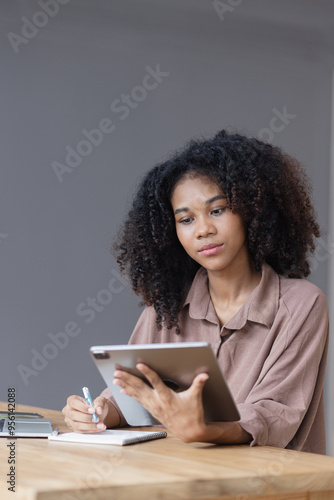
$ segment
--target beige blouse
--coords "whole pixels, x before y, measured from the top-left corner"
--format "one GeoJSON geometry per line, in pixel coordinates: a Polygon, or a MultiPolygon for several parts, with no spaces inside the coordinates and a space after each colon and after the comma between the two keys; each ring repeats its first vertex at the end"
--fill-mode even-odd
{"type": "MultiPolygon", "coordinates": [[[[320,289],[305,279],[289,279],[279,275],[266,263],[262,269],[261,281],[238,312],[221,328],[209,294],[207,274],[203,267],[197,272],[180,314],[180,334],[165,328],[158,332],[154,307],[147,307],[141,315],[130,339],[130,343],[146,343],[204,341],[211,344],[241,415],[240,424],[252,437],[251,445],[266,445],[324,454],[326,453],[323,389],[328,343],[328,309],[326,297],[320,289]]],[[[107,389],[101,394],[112,400],[111,392],[107,389]]]]}

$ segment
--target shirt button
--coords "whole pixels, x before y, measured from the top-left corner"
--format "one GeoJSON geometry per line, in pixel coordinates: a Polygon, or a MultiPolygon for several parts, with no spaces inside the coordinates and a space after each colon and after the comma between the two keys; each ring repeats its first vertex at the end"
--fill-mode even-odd
{"type": "Polygon", "coordinates": [[[218,348],[219,347],[219,343],[216,343],[215,346],[215,348],[218,348]]]}

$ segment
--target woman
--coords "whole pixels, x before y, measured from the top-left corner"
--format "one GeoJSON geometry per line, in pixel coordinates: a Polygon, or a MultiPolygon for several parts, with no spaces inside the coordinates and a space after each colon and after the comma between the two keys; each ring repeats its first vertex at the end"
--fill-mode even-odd
{"type": "MultiPolygon", "coordinates": [[[[314,240],[321,235],[310,200],[310,187],[301,165],[278,148],[255,139],[221,131],[213,139],[191,142],[184,150],[149,171],[139,187],[115,251],[120,268],[130,276],[134,292],[141,295],[146,306],[130,339],[131,343],[206,341],[211,344],[239,409],[241,419],[237,422],[205,422],[202,403],[202,389],[209,375],[203,373],[197,376],[188,390],[177,394],[164,385],[156,373],[141,363],[138,368],[152,384],[151,388],[138,378],[118,369],[115,373],[114,384],[121,386],[123,392],[136,399],[165,426],[186,442],[199,441],[214,443],[257,444],[321,453],[325,453],[325,435],[323,389],[328,339],[328,315],[326,298],[319,288],[304,279],[310,272],[308,253],[314,250],[314,240]]],[[[100,420],[97,425],[91,422],[91,410],[80,396],[70,396],[63,411],[66,423],[74,430],[80,432],[95,432],[127,423],[107,389],[93,402],[100,420]]]]}

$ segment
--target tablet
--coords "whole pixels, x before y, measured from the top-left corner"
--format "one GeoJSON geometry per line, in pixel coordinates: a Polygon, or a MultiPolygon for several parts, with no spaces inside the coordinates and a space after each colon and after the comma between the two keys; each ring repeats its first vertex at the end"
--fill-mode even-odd
{"type": "Polygon", "coordinates": [[[136,368],[137,362],[143,362],[157,372],[167,386],[178,392],[188,389],[196,375],[204,372],[209,374],[209,378],[206,382],[203,391],[203,403],[206,422],[221,421],[238,421],[240,417],[236,405],[225,381],[221,370],[210,344],[203,342],[184,342],[175,343],[93,346],[90,350],[91,355],[99,371],[106,383],[129,425],[136,426],[156,425],[160,423],[138,402],[129,396],[120,392],[121,387],[113,384],[114,374],[115,369],[123,369],[135,375],[148,382],[145,378],[136,368]]]}
{"type": "Polygon", "coordinates": [[[0,420],[0,437],[12,438],[13,439],[17,437],[47,437],[53,433],[57,431],[53,431],[51,419],[33,418],[16,418],[14,419],[4,418],[0,420]]]}

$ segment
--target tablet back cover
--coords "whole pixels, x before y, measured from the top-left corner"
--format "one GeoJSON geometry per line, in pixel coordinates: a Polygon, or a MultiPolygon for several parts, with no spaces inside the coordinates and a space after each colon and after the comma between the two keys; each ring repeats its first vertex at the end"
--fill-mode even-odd
{"type": "Polygon", "coordinates": [[[111,346],[93,346],[90,351],[94,361],[128,423],[134,426],[151,426],[159,423],[142,405],[132,398],[120,392],[121,388],[113,384],[113,373],[118,368],[122,368],[142,378],[144,377],[135,367],[138,362],[143,362],[155,370],[169,387],[178,392],[185,390],[190,386],[196,375],[204,372],[209,374],[209,378],[205,384],[203,392],[203,402],[206,421],[238,421],[240,417],[232,396],[226,383],[211,346],[204,342],[153,344],[142,344],[111,346]]]}

